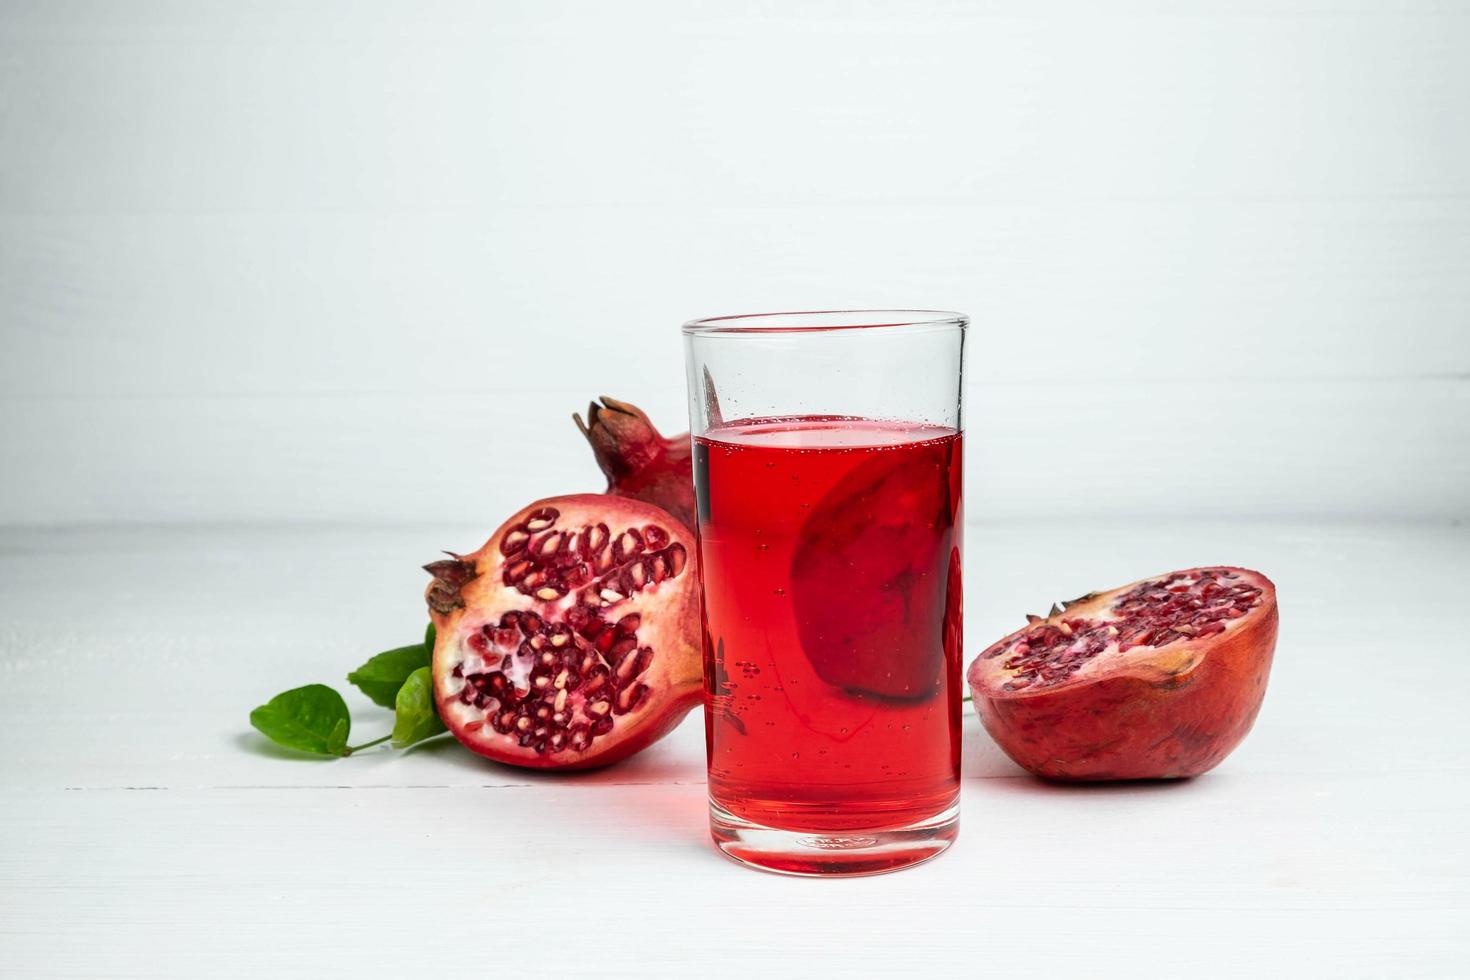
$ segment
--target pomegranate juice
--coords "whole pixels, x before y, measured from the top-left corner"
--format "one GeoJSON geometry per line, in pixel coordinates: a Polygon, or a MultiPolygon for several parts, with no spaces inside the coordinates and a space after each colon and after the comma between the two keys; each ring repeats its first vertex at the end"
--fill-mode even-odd
{"type": "Polygon", "coordinates": [[[695,473],[699,502],[699,545],[704,582],[706,718],[711,798],[732,815],[768,827],[796,832],[895,829],[936,816],[957,800],[960,750],[960,565],[961,435],[951,428],[847,418],[803,417],[749,420],[726,424],[695,440],[695,473]]]}

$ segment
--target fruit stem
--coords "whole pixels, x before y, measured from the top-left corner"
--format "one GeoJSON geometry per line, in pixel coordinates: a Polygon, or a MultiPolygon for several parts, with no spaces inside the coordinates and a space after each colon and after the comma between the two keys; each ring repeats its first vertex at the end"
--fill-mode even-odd
{"type": "Polygon", "coordinates": [[[354,753],[387,741],[392,737],[391,733],[357,746],[347,746],[344,751],[344,756],[349,756],[354,753]]]}

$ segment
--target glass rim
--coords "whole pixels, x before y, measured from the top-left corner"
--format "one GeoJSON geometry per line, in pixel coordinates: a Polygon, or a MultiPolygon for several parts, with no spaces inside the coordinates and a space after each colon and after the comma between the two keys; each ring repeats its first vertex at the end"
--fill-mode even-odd
{"type": "Polygon", "coordinates": [[[970,320],[965,314],[949,311],[914,309],[847,309],[728,315],[694,319],[685,323],[681,330],[687,335],[807,333],[914,328],[952,327],[964,331],[970,320]]]}

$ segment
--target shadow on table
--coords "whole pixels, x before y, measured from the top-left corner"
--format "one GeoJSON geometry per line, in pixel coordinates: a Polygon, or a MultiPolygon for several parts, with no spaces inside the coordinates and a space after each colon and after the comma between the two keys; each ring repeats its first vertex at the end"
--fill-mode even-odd
{"type": "Polygon", "coordinates": [[[1058,797],[1093,797],[1140,796],[1172,793],[1183,794],[1198,792],[1203,784],[1196,778],[1157,780],[1144,779],[1097,782],[1059,782],[1036,777],[1017,769],[1015,778],[1000,778],[987,780],[984,784],[984,792],[1007,796],[1058,797]]]}
{"type": "Polygon", "coordinates": [[[657,842],[672,849],[707,851],[710,862],[724,862],[709,843],[704,753],[692,753],[686,740],[675,735],[617,764],[603,768],[569,772],[538,771],[501,764],[466,751],[451,738],[440,738],[412,747],[409,752],[434,756],[436,765],[451,765],[467,774],[479,773],[496,781],[486,786],[513,792],[529,787],[548,793],[544,820],[573,829],[657,842]]]}
{"type": "Polygon", "coordinates": [[[254,731],[242,731],[233,737],[234,745],[242,752],[264,758],[276,760],[311,763],[331,763],[339,760],[338,756],[320,755],[295,750],[280,746],[254,731]]]}

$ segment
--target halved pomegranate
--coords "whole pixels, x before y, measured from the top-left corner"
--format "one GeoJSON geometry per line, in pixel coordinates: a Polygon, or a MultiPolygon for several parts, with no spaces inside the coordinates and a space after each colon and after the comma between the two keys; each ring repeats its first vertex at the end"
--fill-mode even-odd
{"type": "Polygon", "coordinates": [[[574,413],[574,420],[592,447],[598,463],[609,480],[606,493],[651,503],[666,510],[691,530],[695,527],[695,502],[692,475],[690,436],[687,432],[671,438],[663,437],[642,410],[631,404],[603,396],[600,403],[589,403],[587,421],[574,413]]]}
{"type": "Polygon", "coordinates": [[[1181,570],[1067,603],[985,649],[971,664],[968,677],[977,710],[986,730],[1012,759],[1033,773],[1055,779],[1090,780],[1192,777],[1213,768],[1229,754],[1250,730],[1263,700],[1277,635],[1278,615],[1274,584],[1260,573],[1232,566],[1181,570]]]}
{"type": "Polygon", "coordinates": [[[603,495],[583,494],[544,499],[527,506],[503,524],[479,551],[424,566],[435,577],[425,594],[437,632],[432,668],[437,709],[448,728],[467,748],[498,761],[531,768],[577,769],[608,764],[627,757],[669,732],[702,697],[698,580],[690,561],[695,551],[690,532],[663,510],[646,503],[603,495]]]}

